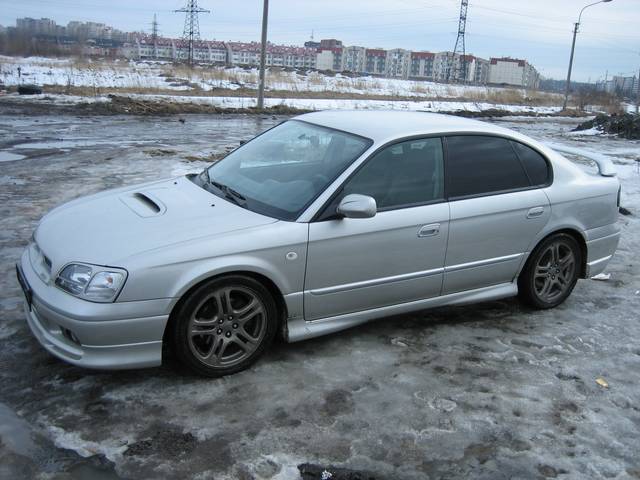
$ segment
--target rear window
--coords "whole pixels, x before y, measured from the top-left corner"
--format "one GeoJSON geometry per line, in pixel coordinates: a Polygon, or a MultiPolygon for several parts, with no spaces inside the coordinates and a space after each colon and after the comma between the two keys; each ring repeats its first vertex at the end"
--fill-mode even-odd
{"type": "Polygon", "coordinates": [[[511,142],[521,160],[532,185],[538,186],[547,184],[550,178],[549,166],[546,160],[540,153],[525,145],[515,142],[511,142]]]}
{"type": "Polygon", "coordinates": [[[452,198],[494,193],[530,187],[529,179],[509,140],[502,138],[476,135],[446,137],[447,147],[447,155],[446,172],[448,196],[452,198]]]}

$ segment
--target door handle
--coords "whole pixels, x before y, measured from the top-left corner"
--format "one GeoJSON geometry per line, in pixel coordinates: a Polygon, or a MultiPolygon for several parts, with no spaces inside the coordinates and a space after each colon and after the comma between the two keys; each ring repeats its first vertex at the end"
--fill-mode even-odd
{"type": "Polygon", "coordinates": [[[440,230],[440,225],[441,224],[437,223],[435,224],[431,224],[422,226],[419,230],[417,234],[417,236],[421,238],[424,237],[434,236],[438,234],[440,230]]]}
{"type": "Polygon", "coordinates": [[[529,209],[529,210],[526,217],[528,219],[539,217],[544,214],[544,207],[540,206],[541,207],[536,207],[529,209]]]}

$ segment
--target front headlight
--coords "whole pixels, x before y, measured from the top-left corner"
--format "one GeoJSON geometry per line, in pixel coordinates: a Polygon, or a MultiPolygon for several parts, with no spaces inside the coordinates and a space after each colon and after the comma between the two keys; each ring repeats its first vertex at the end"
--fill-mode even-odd
{"type": "Polygon", "coordinates": [[[85,264],[73,263],[64,267],[55,280],[55,284],[63,290],[75,296],[88,300],[98,302],[110,302],[114,301],[124,284],[127,274],[126,270],[109,267],[103,267],[85,264]]]}

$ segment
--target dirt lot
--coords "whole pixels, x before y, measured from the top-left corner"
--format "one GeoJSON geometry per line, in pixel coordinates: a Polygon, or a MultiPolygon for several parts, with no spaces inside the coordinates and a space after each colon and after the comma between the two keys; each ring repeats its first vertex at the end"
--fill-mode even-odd
{"type": "Polygon", "coordinates": [[[640,262],[640,175],[635,171],[640,142],[566,133],[579,122],[567,119],[510,119],[500,122],[537,137],[611,154],[619,165],[623,188],[623,203],[633,215],[620,217],[623,234],[620,250],[608,268],[609,281],[582,280],[567,303],[552,311],[531,311],[510,300],[389,318],[335,335],[291,345],[278,344],[251,370],[218,381],[191,377],[174,365],[141,371],[96,373],[72,367],[48,355],[31,336],[23,319],[21,296],[13,267],[39,218],[54,206],[75,197],[113,187],[200,170],[208,158],[274,124],[279,118],[252,116],[198,116],[168,117],[21,117],[0,115],[0,478],[103,478],[298,479],[301,462],[369,471],[376,479],[472,478],[640,478],[640,262]],[[608,388],[595,382],[604,378],[608,388]]]}

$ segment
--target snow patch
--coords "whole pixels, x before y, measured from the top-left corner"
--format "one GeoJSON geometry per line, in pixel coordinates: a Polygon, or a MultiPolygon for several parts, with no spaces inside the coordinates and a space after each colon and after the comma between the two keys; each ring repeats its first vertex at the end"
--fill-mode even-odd
{"type": "Polygon", "coordinates": [[[48,431],[53,440],[56,447],[75,451],[81,456],[86,458],[98,454],[104,455],[109,460],[114,462],[121,457],[128,447],[126,439],[122,444],[122,441],[118,442],[111,440],[100,443],[84,440],[78,432],[68,432],[61,428],[54,426],[47,426],[48,431]]]}
{"type": "Polygon", "coordinates": [[[595,127],[593,127],[589,129],[576,131],[568,132],[567,135],[574,136],[588,136],[599,135],[603,134],[602,132],[595,127]]]}

